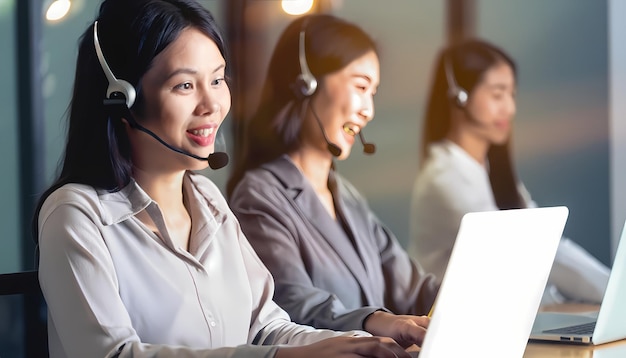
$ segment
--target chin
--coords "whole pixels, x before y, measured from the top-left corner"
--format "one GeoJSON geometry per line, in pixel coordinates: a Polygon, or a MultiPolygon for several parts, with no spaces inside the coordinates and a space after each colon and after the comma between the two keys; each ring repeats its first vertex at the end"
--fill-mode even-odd
{"type": "Polygon", "coordinates": [[[194,171],[203,170],[209,167],[208,162],[209,161],[203,160],[198,160],[194,158],[188,158],[185,162],[185,169],[194,171]]]}
{"type": "Polygon", "coordinates": [[[492,144],[495,145],[502,145],[506,143],[509,139],[509,134],[497,137],[496,137],[492,139],[492,144]]]}
{"type": "Polygon", "coordinates": [[[342,152],[340,156],[336,158],[339,160],[345,160],[350,157],[351,151],[351,147],[347,147],[349,148],[342,148],[342,152]]]}

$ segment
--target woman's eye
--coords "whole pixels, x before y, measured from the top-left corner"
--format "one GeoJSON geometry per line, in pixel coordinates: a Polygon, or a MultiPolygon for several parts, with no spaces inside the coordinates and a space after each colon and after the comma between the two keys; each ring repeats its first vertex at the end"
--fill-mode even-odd
{"type": "Polygon", "coordinates": [[[503,98],[504,97],[504,93],[502,92],[495,92],[493,95],[494,98],[498,100],[503,98]]]}
{"type": "Polygon", "coordinates": [[[220,78],[216,79],[212,81],[211,85],[215,86],[219,85],[223,82],[224,82],[225,79],[223,78],[220,78]]]}
{"type": "Polygon", "coordinates": [[[188,82],[182,83],[174,87],[177,89],[187,90],[192,88],[192,87],[191,83],[188,82]]]}

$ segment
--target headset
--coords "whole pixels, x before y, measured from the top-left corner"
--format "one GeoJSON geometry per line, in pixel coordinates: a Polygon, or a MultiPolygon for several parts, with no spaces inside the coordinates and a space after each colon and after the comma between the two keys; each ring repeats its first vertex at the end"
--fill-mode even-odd
{"type": "Polygon", "coordinates": [[[227,165],[229,159],[227,153],[223,152],[213,152],[207,157],[201,157],[171,145],[154,133],[141,125],[135,120],[130,110],[136,99],[136,92],[133,86],[128,82],[124,80],[116,78],[110,69],[105,59],[99,43],[97,28],[98,22],[94,21],[94,44],[98,60],[105,75],[108,81],[108,85],[106,97],[103,103],[108,110],[113,111],[126,118],[131,128],[137,129],[149,135],[166,147],[173,151],[192,158],[203,161],[208,161],[209,166],[213,169],[219,169],[227,165]]]}
{"type": "Polygon", "coordinates": [[[443,59],[444,63],[444,70],[446,77],[449,89],[448,93],[449,97],[453,100],[457,106],[463,108],[466,104],[469,97],[467,91],[458,85],[455,79],[451,64],[450,58],[447,54],[443,59]]]}
{"type": "MultiPolygon", "coordinates": [[[[299,34],[299,49],[298,53],[300,68],[300,74],[297,76],[295,84],[296,94],[299,98],[301,96],[305,98],[312,96],[315,92],[318,86],[318,82],[309,69],[306,58],[305,45],[305,29],[309,19],[304,19],[301,30],[299,34]]],[[[333,156],[338,157],[341,155],[342,151],[340,147],[329,140],[320,119],[312,105],[309,103],[310,108],[314,116],[324,138],[327,144],[327,148],[333,156]]],[[[375,153],[376,149],[375,145],[365,141],[362,131],[359,131],[359,138],[363,146],[364,153],[369,154],[375,153]]]]}
{"type": "Polygon", "coordinates": [[[302,96],[309,97],[314,94],[317,88],[318,83],[316,79],[311,72],[308,66],[306,58],[305,47],[305,31],[307,20],[303,22],[302,28],[299,34],[299,55],[300,73],[296,79],[296,88],[302,96]]]}
{"type": "Polygon", "coordinates": [[[121,79],[117,79],[110,69],[105,59],[99,43],[98,37],[97,26],[98,22],[94,21],[94,44],[98,60],[107,78],[109,84],[107,90],[107,99],[119,99],[124,98],[126,106],[130,109],[134,103],[136,98],[136,92],[133,86],[128,82],[121,79]]]}

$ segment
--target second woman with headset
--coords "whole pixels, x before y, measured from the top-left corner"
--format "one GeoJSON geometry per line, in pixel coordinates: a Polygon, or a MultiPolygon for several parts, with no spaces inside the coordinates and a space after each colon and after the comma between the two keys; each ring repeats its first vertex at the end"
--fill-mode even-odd
{"type": "MultiPolygon", "coordinates": [[[[374,96],[380,81],[378,53],[374,42],[361,28],[331,15],[309,15],[292,22],[281,35],[272,56],[260,106],[246,127],[243,157],[237,163],[228,185],[229,202],[250,242],[274,276],[276,284],[275,300],[288,312],[294,321],[322,328],[343,329],[364,329],[373,334],[389,336],[406,345],[421,343],[428,318],[424,316],[430,309],[438,289],[435,278],[410,259],[395,237],[376,216],[358,190],[335,170],[334,161],[347,159],[355,142],[374,116],[374,96]]],[[[363,143],[366,152],[374,152],[373,144],[363,143]]]]}

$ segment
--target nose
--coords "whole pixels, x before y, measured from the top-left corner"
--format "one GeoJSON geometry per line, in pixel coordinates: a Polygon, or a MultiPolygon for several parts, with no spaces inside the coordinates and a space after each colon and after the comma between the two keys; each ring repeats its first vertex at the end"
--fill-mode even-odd
{"type": "Polygon", "coordinates": [[[197,112],[202,115],[209,115],[218,112],[220,109],[220,103],[216,94],[212,92],[210,87],[198,91],[199,95],[197,108],[197,112]]]}
{"type": "Polygon", "coordinates": [[[372,96],[364,96],[364,97],[362,101],[363,105],[359,112],[359,115],[363,120],[367,122],[371,121],[374,117],[374,105],[372,96]]]}
{"type": "Polygon", "coordinates": [[[512,119],[516,112],[516,101],[514,96],[510,96],[507,107],[507,111],[508,111],[512,119]]]}

